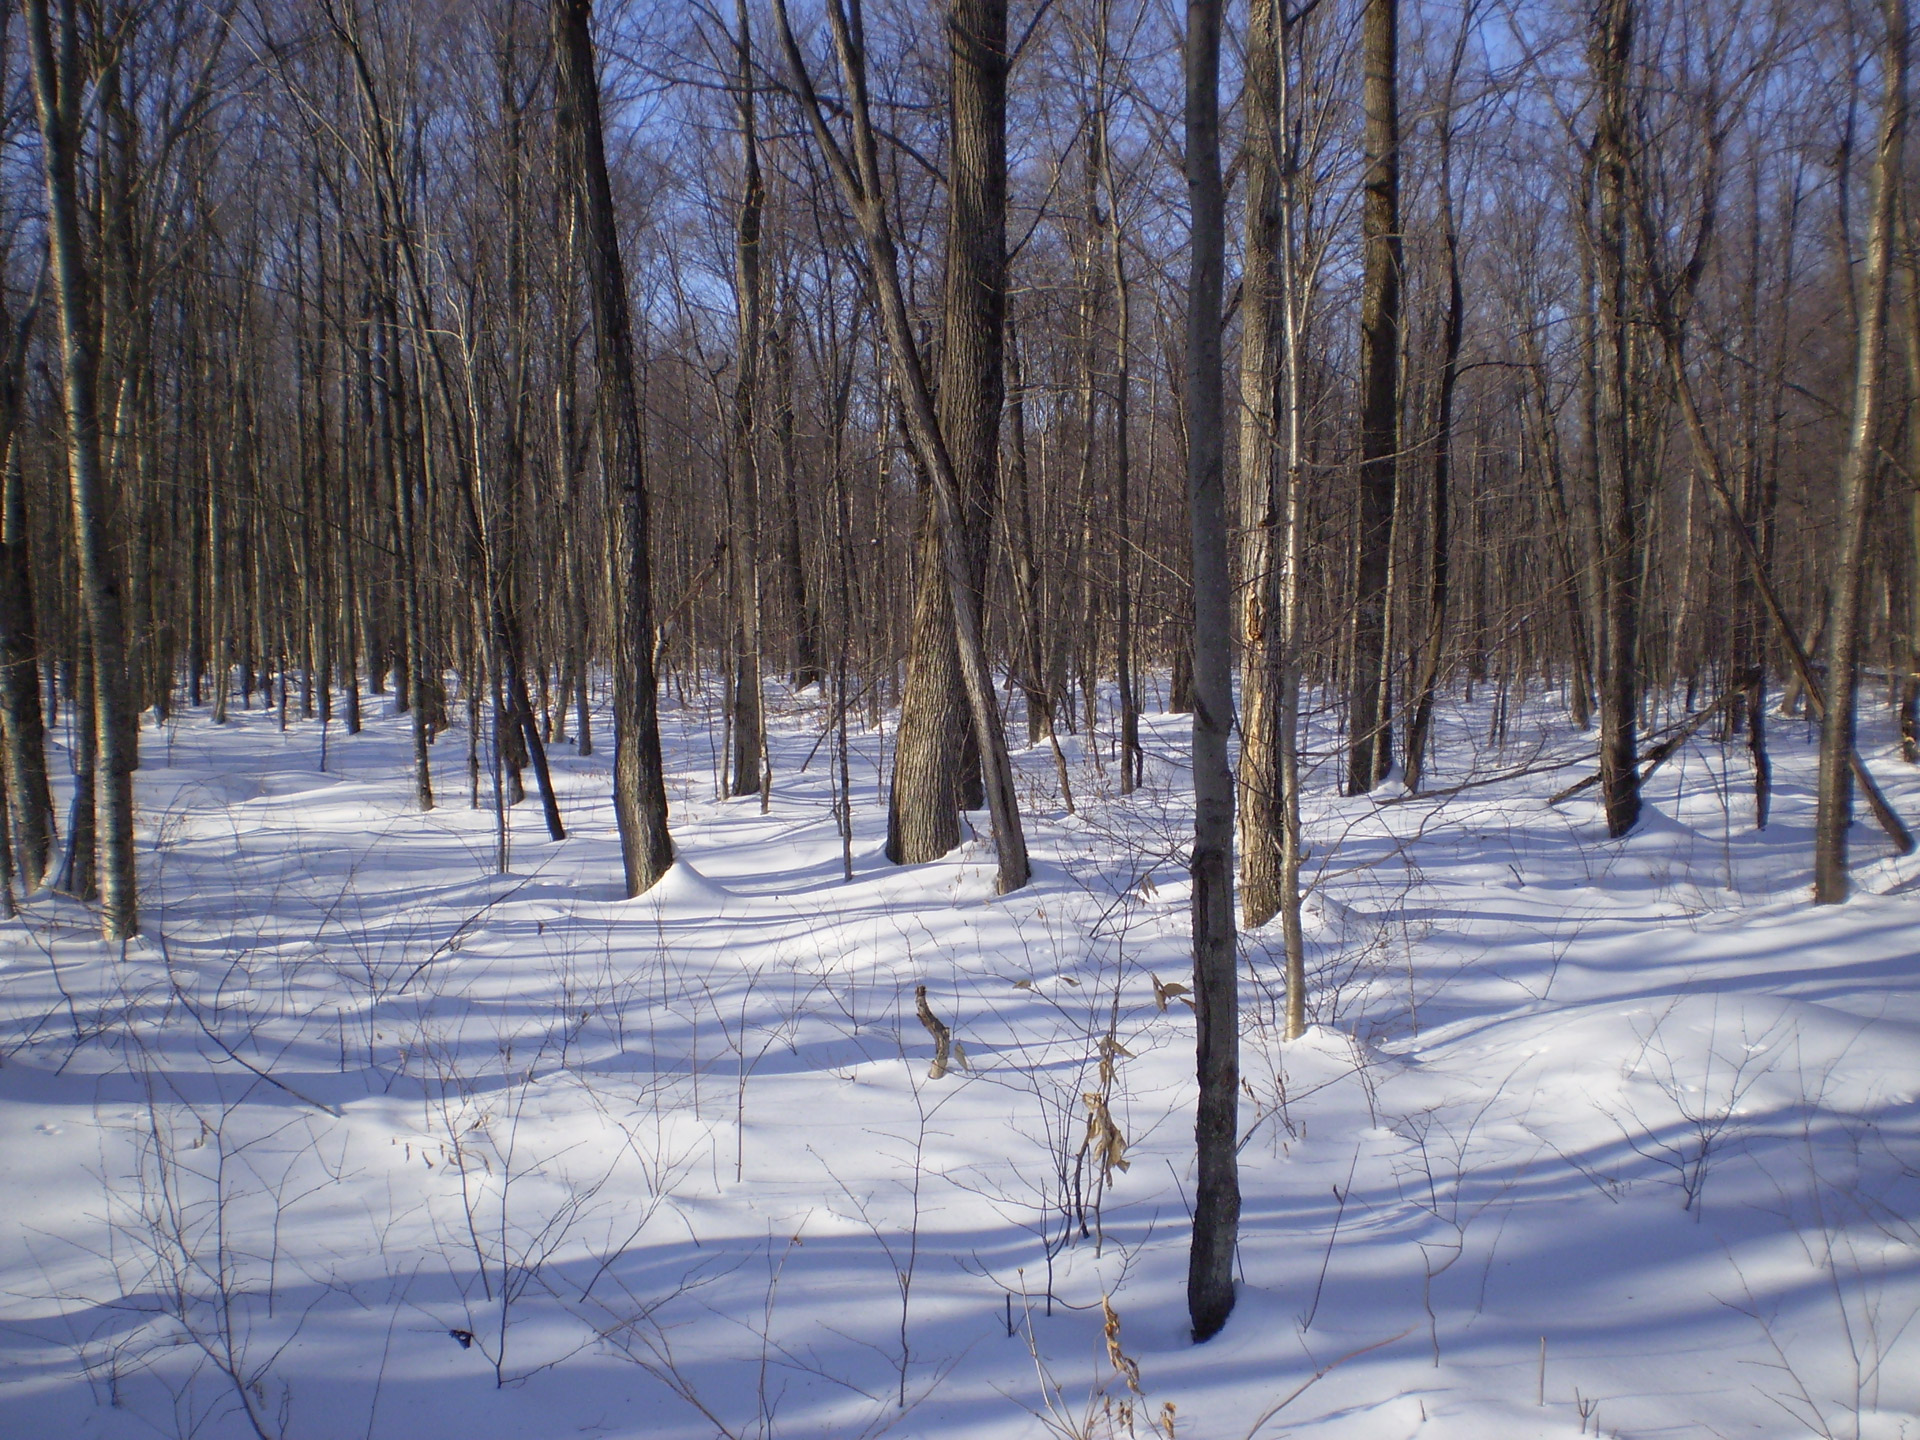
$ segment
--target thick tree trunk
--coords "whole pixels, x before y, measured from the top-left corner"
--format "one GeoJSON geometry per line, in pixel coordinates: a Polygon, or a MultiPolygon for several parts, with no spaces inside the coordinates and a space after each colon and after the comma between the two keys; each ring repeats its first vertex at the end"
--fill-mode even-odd
{"type": "MultiPolygon", "coordinates": [[[[782,42],[808,122],[863,235],[909,436],[932,484],[964,686],[975,736],[981,741],[986,796],[999,860],[997,888],[1004,895],[1029,883],[1030,867],[1008,753],[985,649],[964,486],[937,409],[902,290],[898,255],[885,205],[878,153],[866,92],[866,65],[859,4],[830,0],[828,17],[846,86],[853,154],[836,141],[794,38],[784,0],[775,0],[782,42]]],[[[1004,241],[1004,162],[1005,10],[1003,0],[986,0],[975,24],[950,25],[956,68],[977,70],[963,87],[956,73],[953,205],[959,208],[962,196],[1000,197],[996,231],[1004,241]],[[985,122],[976,103],[1001,119],[992,136],[960,134],[985,122]],[[997,187],[971,170],[1000,156],[997,187]],[[999,44],[992,43],[989,24],[998,24],[999,44]],[[977,84],[992,93],[984,97],[973,92],[977,84]]],[[[963,406],[971,420],[956,419],[970,434],[970,463],[991,467],[997,459],[993,446],[980,443],[998,433],[1000,329],[1005,294],[998,288],[992,296],[962,295],[972,326],[981,325],[980,310],[991,305],[995,319],[990,338],[980,328],[967,335],[950,328],[947,345],[990,359],[997,392],[993,406],[943,387],[942,406],[963,406]]],[[[953,363],[950,379],[972,374],[985,384],[987,371],[953,363]]],[[[991,259],[1004,284],[1004,245],[991,259]]]]}
{"type": "Polygon", "coordinates": [[[968,729],[950,599],[945,581],[938,519],[930,486],[923,486],[915,541],[916,577],[908,667],[890,786],[886,859],[895,864],[922,864],[938,858],[961,843],[961,771],[964,746],[956,742],[968,729]]]}
{"type": "MultiPolygon", "coordinates": [[[[976,616],[982,613],[987,558],[997,497],[999,430],[1004,394],[1007,0],[953,0],[948,13],[951,151],[942,305],[938,424],[955,476],[966,583],[976,616]]],[[[979,753],[983,723],[999,731],[998,711],[955,729],[968,708],[952,619],[936,630],[931,619],[941,600],[940,569],[929,564],[938,530],[920,544],[913,647],[898,737],[887,852],[906,864],[933,857],[911,842],[942,837],[948,823],[933,811],[943,807],[977,808],[982,801],[979,753]]]]}
{"type": "Polygon", "coordinates": [[[1223,448],[1222,317],[1225,211],[1219,151],[1220,0],[1188,0],[1185,41],[1185,164],[1191,219],[1186,324],[1185,400],[1194,605],[1193,643],[1195,835],[1191,860],[1198,1095],[1196,1119],[1197,1179],[1188,1279],[1189,1314],[1195,1339],[1203,1342],[1223,1328],[1234,1305],[1233,1269],[1241,1204],[1237,1171],[1238,1007],[1233,875],[1234,781],[1228,762],[1228,742],[1233,724],[1231,672],[1232,632],[1223,448]]]}
{"type": "Polygon", "coordinates": [[[561,128],[566,144],[586,253],[606,426],[604,448],[619,527],[620,624],[616,639],[614,721],[615,734],[614,795],[627,894],[638,895],[656,883],[673,861],[658,724],[643,421],[634,358],[628,298],[604,145],[599,92],[590,27],[590,0],[552,0],[561,128]]]}

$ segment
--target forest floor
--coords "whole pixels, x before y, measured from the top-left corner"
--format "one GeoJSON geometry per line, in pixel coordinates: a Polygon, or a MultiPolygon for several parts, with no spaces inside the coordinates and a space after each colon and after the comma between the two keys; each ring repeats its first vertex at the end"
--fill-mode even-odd
{"type": "MultiPolygon", "coordinates": [[[[1495,745],[1485,696],[1443,714],[1429,784],[1453,794],[1335,798],[1324,730],[1308,810],[1311,1031],[1280,1041],[1278,928],[1244,937],[1241,1291],[1227,1330],[1199,1348],[1187,1337],[1184,1288],[1192,1171],[1192,1011],[1161,984],[1188,979],[1186,717],[1148,716],[1146,787],[1122,799],[1112,765],[1068,741],[1079,814],[1064,813],[1046,746],[1017,754],[1036,883],[996,899],[985,840],[913,869],[883,861],[885,728],[853,731],[854,880],[843,882],[819,696],[777,699],[771,803],[713,800],[713,713],[697,701],[664,712],[678,867],[648,896],[622,900],[606,753],[553,752],[570,839],[549,844],[532,800],[513,811],[510,872],[498,875],[493,813],[469,808],[463,730],[435,746],[441,809],[412,807],[405,723],[384,713],[356,738],[252,711],[219,728],[197,713],[142,733],[143,938],[116,956],[74,903],[40,895],[0,931],[0,1436],[468,1440],[586,1437],[1262,1437],[1920,1436],[1920,857],[1895,861],[1877,830],[1855,828],[1856,899],[1816,911],[1810,897],[1812,743],[1803,723],[1777,721],[1773,824],[1755,832],[1744,749],[1699,739],[1657,774],[1639,830],[1609,843],[1589,797],[1547,806],[1592,756],[1550,696],[1521,709],[1495,745]],[[964,1046],[964,1065],[933,1079],[914,986],[964,1046]],[[1128,1166],[1107,1172],[1087,1146],[1087,1095],[1104,1096],[1128,1166]]],[[[1873,728],[1870,761],[1910,820],[1920,820],[1920,778],[1873,728]]]]}

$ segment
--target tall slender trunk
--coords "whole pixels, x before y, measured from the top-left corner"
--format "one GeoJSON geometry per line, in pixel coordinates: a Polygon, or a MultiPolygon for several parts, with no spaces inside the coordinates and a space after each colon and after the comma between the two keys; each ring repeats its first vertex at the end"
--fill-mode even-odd
{"type": "Polygon", "coordinates": [[[775,564],[781,576],[793,628],[789,677],[796,690],[819,683],[823,677],[820,636],[821,624],[816,599],[810,592],[802,559],[801,522],[802,507],[794,393],[795,380],[791,330],[796,318],[788,309],[769,335],[773,375],[776,437],[782,482],[783,522],[776,533],[775,564]]]}
{"type": "Polygon", "coordinates": [[[92,723],[97,739],[96,817],[99,831],[103,935],[112,942],[139,932],[132,785],[137,760],[135,718],[130,696],[121,587],[110,539],[110,482],[102,467],[88,271],[82,245],[76,158],[81,139],[83,84],[79,63],[79,18],[74,0],[63,0],[57,42],[46,0],[27,0],[29,41],[48,199],[48,242],[61,341],[64,399],[67,411],[69,478],[88,644],[93,658],[92,723]]]}
{"type": "Polygon", "coordinates": [[[1279,774],[1280,670],[1284,663],[1278,619],[1280,495],[1279,370],[1283,347],[1280,268],[1289,261],[1281,246],[1281,97],[1280,52],[1281,0],[1253,0],[1249,8],[1245,69],[1246,189],[1238,461],[1239,602],[1237,606],[1241,665],[1241,739],[1237,775],[1238,858],[1242,921],[1249,930],[1265,925],[1280,909],[1283,809],[1279,774]]]}
{"type": "Polygon", "coordinates": [[[1360,372],[1360,439],[1357,574],[1351,635],[1348,794],[1363,794],[1384,780],[1392,764],[1391,719],[1384,704],[1389,666],[1387,631],[1399,443],[1399,367],[1403,249],[1399,215],[1399,133],[1397,99],[1398,0],[1366,0],[1363,37],[1366,174],[1364,184],[1360,372]]]}
{"type": "Polygon", "coordinates": [[[1847,865],[1856,727],[1857,662],[1860,643],[1860,607],[1869,511],[1877,468],[1876,429],[1880,399],[1880,362],[1888,309],[1895,210],[1907,116],[1908,24],[1906,0],[1881,0],[1885,34],[1882,51],[1884,96],[1877,148],[1871,174],[1866,256],[1859,308],[1851,419],[1839,479],[1840,513],[1825,652],[1827,687],[1819,757],[1814,866],[1814,903],[1835,904],[1847,900],[1851,886],[1847,865]]]}
{"type": "Polygon", "coordinates": [[[1116,530],[1115,631],[1120,777],[1120,794],[1130,795],[1144,778],[1144,757],[1139,738],[1139,710],[1134,671],[1133,560],[1130,513],[1132,482],[1131,435],[1131,287],[1126,261],[1125,238],[1111,143],[1109,102],[1103,79],[1107,53],[1108,18],[1103,0],[1100,27],[1100,50],[1102,65],[1102,100],[1096,118],[1106,199],[1107,243],[1114,308],[1114,364],[1112,488],[1116,530]]]}
{"type": "Polygon", "coordinates": [[[1453,445],[1453,414],[1463,336],[1465,309],[1453,188],[1452,153],[1455,87],[1464,60],[1472,17],[1471,5],[1462,18],[1454,46],[1439,123],[1439,180],[1443,255],[1447,286],[1446,308],[1442,326],[1442,352],[1435,405],[1429,527],[1428,586],[1425,633],[1421,646],[1421,664],[1406,745],[1405,781],[1410,792],[1419,790],[1424,773],[1446,630],[1445,621],[1450,579],[1450,485],[1453,445]]]}
{"type": "Polygon", "coordinates": [[[17,444],[22,375],[34,316],[31,312],[14,326],[0,294],[0,342],[8,346],[0,362],[0,744],[4,745],[4,785],[10,817],[10,841],[18,848],[20,880],[29,893],[47,878],[53,861],[54,813],[46,762],[45,731],[38,660],[40,633],[34,596],[24,484],[17,444]]]}
{"type": "Polygon", "coordinates": [[[1185,404],[1194,609],[1192,644],[1194,686],[1193,757],[1196,822],[1191,862],[1198,1095],[1196,1115],[1197,1179],[1188,1278],[1188,1305],[1194,1338],[1203,1342],[1224,1327],[1234,1305],[1233,1270],[1241,1205],[1237,1169],[1238,1003],[1233,878],[1234,785],[1227,754],[1233,719],[1231,672],[1232,632],[1223,452],[1222,311],[1225,209],[1219,150],[1220,0],[1187,0],[1185,42],[1185,165],[1190,213],[1190,261],[1186,300],[1185,404]]]}
{"type": "Polygon", "coordinates": [[[738,326],[729,456],[732,506],[729,552],[730,745],[726,794],[737,797],[764,793],[766,745],[761,669],[760,492],[756,442],[760,354],[762,346],[762,234],[765,197],[756,126],[749,9],[746,0],[736,0],[735,111],[741,134],[743,178],[735,231],[735,280],[738,326]]]}
{"type": "Polygon", "coordinates": [[[1902,213],[1902,246],[1908,257],[1904,294],[1906,305],[1902,333],[1908,388],[1906,426],[1907,450],[1906,549],[1907,604],[1904,619],[1906,673],[1902,681],[1899,708],[1902,757],[1908,764],[1920,764],[1920,257],[1913,248],[1915,238],[1911,215],[1902,213]]]}
{"type": "Polygon", "coordinates": [[[1600,787],[1608,834],[1618,839],[1636,824],[1641,806],[1638,766],[1640,555],[1636,448],[1646,437],[1632,422],[1632,378],[1627,191],[1631,163],[1628,78],[1637,0],[1607,0],[1596,12],[1589,44],[1589,62],[1599,95],[1599,121],[1594,144],[1598,213],[1592,240],[1597,296],[1594,330],[1594,443],[1598,475],[1600,631],[1599,657],[1600,787]]]}
{"type": "Polygon", "coordinates": [[[1280,798],[1279,910],[1282,926],[1286,989],[1284,1039],[1299,1039],[1305,1032],[1305,950],[1300,879],[1306,856],[1301,823],[1300,712],[1303,663],[1301,641],[1306,565],[1304,367],[1308,304],[1301,221],[1307,170],[1301,161],[1291,124],[1295,32],[1306,16],[1287,17],[1283,11],[1278,35],[1280,228],[1279,335],[1281,340],[1279,417],[1285,474],[1280,503],[1275,620],[1280,650],[1275,720],[1280,798]]]}

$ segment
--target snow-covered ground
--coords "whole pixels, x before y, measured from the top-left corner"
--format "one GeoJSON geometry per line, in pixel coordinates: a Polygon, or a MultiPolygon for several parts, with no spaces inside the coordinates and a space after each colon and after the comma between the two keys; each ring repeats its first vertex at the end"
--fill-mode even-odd
{"type": "MultiPolygon", "coordinates": [[[[1774,823],[1754,833],[1744,751],[1701,740],[1659,772],[1639,831],[1608,843],[1589,798],[1546,806],[1591,749],[1543,699],[1493,748],[1481,703],[1444,716],[1431,786],[1536,771],[1429,799],[1335,798],[1326,766],[1309,796],[1313,1030],[1280,1042],[1277,933],[1245,936],[1241,1289],[1228,1329],[1199,1348],[1185,1334],[1192,1012],[1158,985],[1187,979],[1185,718],[1148,717],[1148,787],[1130,798],[1072,741],[1078,816],[1062,812],[1046,747],[1018,755],[1037,883],[996,900],[984,842],[909,870],[880,856],[889,731],[854,731],[855,879],[844,884],[830,801],[822,701],[780,696],[771,807],[713,800],[710,713],[665,713],[679,867],[649,896],[621,900],[606,755],[553,754],[571,839],[549,844],[533,802],[514,812],[510,873],[497,875],[492,813],[467,808],[463,731],[435,747],[442,809],[412,809],[403,722],[383,717],[349,740],[254,712],[221,729],[194,714],[142,735],[144,939],[116,957],[78,906],[41,896],[0,929],[0,1437],[439,1437],[1106,1436],[1246,1437],[1920,1436],[1920,860],[1894,861],[1876,830],[1855,830],[1859,897],[1840,909],[1810,907],[1811,751],[1804,725],[1778,721],[1774,823]],[[965,1064],[935,1080],[914,986],[964,1046],[965,1064]],[[1125,1170],[1086,1150],[1088,1095],[1102,1098],[1125,1145],[1125,1170]]],[[[1874,731],[1873,763],[1908,818],[1920,820],[1920,783],[1874,731]]]]}

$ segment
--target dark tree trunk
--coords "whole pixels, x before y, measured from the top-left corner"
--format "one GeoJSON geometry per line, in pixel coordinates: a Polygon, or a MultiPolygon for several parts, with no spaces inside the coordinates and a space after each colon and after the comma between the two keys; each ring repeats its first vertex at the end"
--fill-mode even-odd
{"type": "Polygon", "coordinates": [[[612,485],[619,526],[619,632],[615,639],[615,753],[614,798],[628,895],[640,894],[657,882],[672,862],[658,722],[643,425],[625,276],[604,146],[599,91],[590,26],[590,0],[552,0],[560,117],[585,245],[603,399],[605,468],[612,485]]]}
{"type": "Polygon", "coordinates": [[[1231,674],[1232,636],[1223,453],[1222,308],[1225,218],[1219,147],[1220,0],[1187,0],[1185,45],[1185,163],[1191,219],[1186,324],[1185,398],[1193,577],[1193,755],[1196,820],[1191,864],[1198,1093],[1196,1121],[1197,1179],[1188,1280],[1189,1313],[1195,1340],[1204,1341],[1222,1329],[1234,1305],[1233,1272],[1240,1206],[1237,1169],[1238,1009],[1233,874],[1234,783],[1227,757],[1233,721],[1231,674]]]}
{"type": "Polygon", "coordinates": [[[1636,13],[1635,0],[1608,0],[1595,14],[1588,59],[1599,95],[1599,120],[1594,145],[1598,209],[1593,245],[1598,307],[1594,323],[1594,448],[1598,474],[1600,631],[1598,670],[1601,798],[1609,837],[1624,837],[1638,820],[1641,802],[1638,770],[1639,622],[1642,559],[1638,517],[1637,446],[1645,440],[1643,428],[1633,424],[1631,347],[1630,254],[1626,203],[1631,157],[1628,75],[1636,13]]]}
{"type": "MultiPolygon", "coordinates": [[[[1006,277],[1006,0],[952,0],[948,13],[951,143],[948,221],[945,242],[937,422],[955,475],[966,581],[976,615],[982,612],[988,551],[997,496],[999,429],[1004,396],[1004,328],[1006,277]]],[[[978,717],[970,717],[955,639],[955,621],[938,562],[940,517],[934,508],[920,540],[913,643],[898,736],[887,853],[903,864],[934,858],[928,848],[950,832],[957,844],[958,824],[939,813],[983,804],[978,717]],[[934,623],[943,603],[948,615],[942,625],[934,623]]]]}
{"type": "Polygon", "coordinates": [[[746,0],[736,0],[735,110],[741,134],[743,185],[735,227],[735,281],[738,316],[738,349],[732,400],[730,462],[732,520],[728,554],[730,603],[729,758],[726,794],[737,797],[759,794],[766,805],[766,745],[761,663],[760,490],[756,443],[763,295],[762,235],[765,195],[761,172],[755,115],[749,12],[746,0]]]}
{"type": "Polygon", "coordinates": [[[1364,794],[1385,778],[1392,764],[1391,718],[1386,709],[1388,604],[1399,446],[1399,354],[1401,342],[1402,242],[1399,217],[1399,133],[1397,103],[1398,0],[1366,0],[1363,37],[1366,170],[1363,215],[1363,265],[1360,362],[1360,433],[1358,546],[1349,685],[1349,735],[1348,794],[1364,794]]]}
{"type": "Polygon", "coordinates": [[[24,487],[17,447],[22,375],[33,314],[13,327],[0,295],[0,341],[9,345],[0,363],[0,744],[4,744],[4,783],[10,815],[10,839],[19,851],[18,873],[24,889],[29,892],[46,880],[53,861],[54,813],[47,769],[39,664],[40,639],[34,599],[24,487]]]}
{"type": "Polygon", "coordinates": [[[1439,166],[1442,243],[1447,289],[1446,309],[1442,327],[1442,352],[1435,405],[1429,527],[1429,559],[1426,631],[1421,648],[1421,666],[1406,746],[1405,782],[1410,792],[1419,790],[1424,773],[1446,632],[1445,621],[1450,579],[1450,486],[1453,444],[1453,416],[1463,335],[1465,309],[1453,191],[1452,152],[1455,89],[1468,42],[1468,17],[1463,16],[1453,51],[1439,123],[1439,166]]]}

